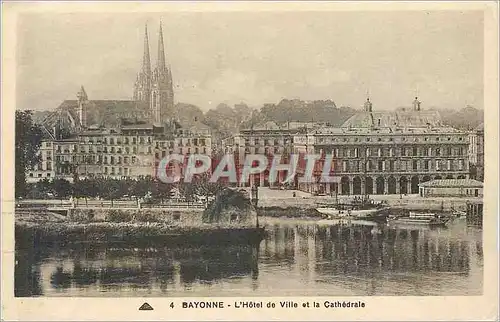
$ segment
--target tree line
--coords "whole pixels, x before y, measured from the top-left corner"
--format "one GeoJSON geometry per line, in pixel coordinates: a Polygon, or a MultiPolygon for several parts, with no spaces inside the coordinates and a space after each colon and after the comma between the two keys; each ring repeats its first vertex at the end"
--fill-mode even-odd
{"type": "Polygon", "coordinates": [[[159,202],[161,203],[177,196],[183,200],[189,202],[195,201],[197,196],[209,197],[214,196],[223,188],[222,184],[209,182],[207,177],[200,177],[196,178],[190,183],[181,182],[177,183],[163,183],[151,177],[147,177],[136,179],[129,179],[121,180],[109,178],[102,178],[87,178],[71,182],[61,178],[50,180],[46,178],[36,183],[27,184],[27,190],[25,197],[29,199],[44,199],[48,198],[67,199],[71,197],[75,198],[88,200],[97,198],[111,201],[113,206],[113,201],[125,198],[129,200],[137,200],[141,199],[145,202],[159,202]]]}

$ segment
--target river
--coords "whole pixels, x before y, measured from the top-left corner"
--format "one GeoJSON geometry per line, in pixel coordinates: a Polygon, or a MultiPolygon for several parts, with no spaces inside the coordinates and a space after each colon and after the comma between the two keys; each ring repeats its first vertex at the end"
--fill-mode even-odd
{"type": "Polygon", "coordinates": [[[408,229],[358,224],[321,225],[312,221],[274,220],[262,218],[269,235],[257,246],[246,246],[186,248],[120,248],[95,245],[68,247],[35,247],[27,249],[16,249],[15,296],[143,297],[166,296],[339,296],[360,295],[364,296],[481,295],[483,287],[483,265],[482,232],[479,228],[467,227],[463,221],[454,221],[445,228],[434,229],[413,227],[408,229]]]}

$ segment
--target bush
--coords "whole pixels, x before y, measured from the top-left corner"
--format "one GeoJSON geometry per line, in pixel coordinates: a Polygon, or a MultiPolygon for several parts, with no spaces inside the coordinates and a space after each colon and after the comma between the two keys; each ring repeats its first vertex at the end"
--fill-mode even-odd
{"type": "Polygon", "coordinates": [[[132,221],[133,217],[131,213],[123,211],[117,210],[109,210],[105,216],[106,220],[106,221],[113,222],[128,222],[132,221]]]}
{"type": "Polygon", "coordinates": [[[140,211],[135,214],[135,221],[142,222],[160,222],[162,221],[162,217],[161,216],[159,213],[155,213],[148,211],[140,211]]]}
{"type": "Polygon", "coordinates": [[[71,211],[69,216],[67,217],[71,220],[69,221],[78,222],[92,222],[95,216],[95,213],[93,209],[86,210],[82,209],[73,209],[75,210],[71,211]]]}

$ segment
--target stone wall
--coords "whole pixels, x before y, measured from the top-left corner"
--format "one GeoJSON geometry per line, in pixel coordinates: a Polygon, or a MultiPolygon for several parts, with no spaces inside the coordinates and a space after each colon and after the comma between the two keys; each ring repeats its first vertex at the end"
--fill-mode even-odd
{"type": "Polygon", "coordinates": [[[70,209],[68,213],[68,218],[73,221],[82,222],[104,221],[115,222],[161,222],[173,225],[190,226],[198,226],[202,225],[202,210],[196,209],[176,210],[154,209],[111,209],[113,208],[103,209],[98,208],[90,209],[77,209],[70,209]]]}
{"type": "Polygon", "coordinates": [[[105,208],[83,209],[77,208],[68,210],[68,217],[71,221],[80,222],[141,222],[139,223],[153,222],[166,223],[170,225],[188,227],[197,227],[207,225],[230,227],[255,227],[257,223],[257,214],[254,209],[242,210],[235,207],[230,207],[223,210],[219,216],[217,222],[203,222],[203,209],[178,209],[174,210],[170,209],[119,209],[105,208]]]}

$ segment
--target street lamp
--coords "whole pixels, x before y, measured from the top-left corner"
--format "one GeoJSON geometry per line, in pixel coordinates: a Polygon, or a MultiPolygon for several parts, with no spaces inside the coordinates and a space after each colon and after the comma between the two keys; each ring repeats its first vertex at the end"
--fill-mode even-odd
{"type": "Polygon", "coordinates": [[[257,209],[258,199],[258,188],[256,185],[252,185],[251,190],[251,197],[252,203],[255,208],[256,214],[256,226],[259,227],[258,213],[257,209]]]}
{"type": "Polygon", "coordinates": [[[253,207],[257,207],[258,201],[258,187],[256,185],[252,185],[251,192],[251,194],[252,204],[255,206],[253,207]]]}

